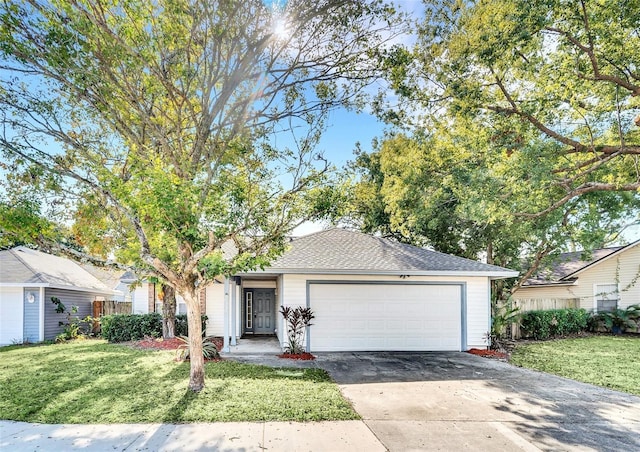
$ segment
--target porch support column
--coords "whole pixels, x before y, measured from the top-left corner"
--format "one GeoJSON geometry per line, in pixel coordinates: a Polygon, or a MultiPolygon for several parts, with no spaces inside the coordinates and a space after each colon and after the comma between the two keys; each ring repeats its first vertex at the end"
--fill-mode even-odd
{"type": "Polygon", "coordinates": [[[237,296],[237,280],[234,276],[233,280],[231,295],[231,345],[233,346],[237,345],[237,302],[236,304],[237,296]]]}
{"type": "Polygon", "coordinates": [[[223,352],[230,352],[229,335],[230,328],[229,327],[229,293],[230,287],[229,276],[227,275],[224,280],[224,307],[223,314],[224,320],[223,325],[223,352]]]}

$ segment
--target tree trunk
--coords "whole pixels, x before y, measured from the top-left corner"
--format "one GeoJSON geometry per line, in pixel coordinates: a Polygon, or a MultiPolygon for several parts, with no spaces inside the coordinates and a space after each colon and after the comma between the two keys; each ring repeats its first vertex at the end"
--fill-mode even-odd
{"type": "Polygon", "coordinates": [[[190,351],[190,372],[189,389],[195,392],[201,391],[205,387],[204,376],[204,362],[202,346],[202,328],[200,307],[198,298],[194,286],[181,293],[187,306],[188,336],[188,340],[190,351]]]}
{"type": "Polygon", "coordinates": [[[163,302],[163,339],[170,339],[175,337],[176,304],[175,289],[169,285],[163,285],[163,291],[164,295],[163,302]]]}

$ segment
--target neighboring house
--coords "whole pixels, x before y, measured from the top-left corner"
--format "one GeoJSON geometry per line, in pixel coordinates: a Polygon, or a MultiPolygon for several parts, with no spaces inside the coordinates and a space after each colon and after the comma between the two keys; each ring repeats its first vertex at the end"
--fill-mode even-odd
{"type": "Polygon", "coordinates": [[[490,328],[490,280],[518,276],[515,271],[343,229],[332,229],[291,240],[289,249],[267,269],[236,275],[224,283],[210,285],[206,289],[206,313],[209,319],[207,335],[230,335],[232,342],[242,335],[276,335],[283,346],[286,342],[283,321],[278,311],[281,306],[310,306],[315,316],[308,336],[307,349],[313,351],[459,351],[475,347],[487,347],[486,335],[490,328]],[[225,297],[226,285],[229,296],[225,297]]]}
{"type": "Polygon", "coordinates": [[[640,240],[625,246],[597,249],[587,253],[583,252],[563,253],[553,263],[550,267],[543,270],[525,283],[512,297],[517,300],[534,299],[552,299],[557,300],[578,299],[579,307],[596,312],[608,311],[618,308],[625,308],[631,305],[640,303],[640,240]]]}
{"type": "Polygon", "coordinates": [[[51,297],[58,297],[68,310],[73,306],[78,306],[77,315],[81,318],[92,314],[92,302],[97,299],[112,299],[116,293],[76,263],[68,259],[51,255],[24,247],[16,247],[9,250],[0,251],[0,346],[13,343],[32,342],[53,339],[62,331],[59,322],[66,321],[66,314],[55,313],[56,306],[51,302],[51,297]]]}
{"type": "Polygon", "coordinates": [[[89,264],[81,264],[82,268],[89,272],[108,287],[116,292],[110,299],[114,301],[131,303],[132,307],[131,312],[135,314],[142,314],[154,311],[156,300],[153,284],[143,279],[142,280],[132,272],[103,267],[99,267],[89,264]]]}

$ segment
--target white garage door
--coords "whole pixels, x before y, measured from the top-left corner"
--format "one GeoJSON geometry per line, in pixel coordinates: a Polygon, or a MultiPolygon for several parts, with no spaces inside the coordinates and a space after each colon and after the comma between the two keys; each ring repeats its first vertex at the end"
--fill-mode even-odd
{"type": "Polygon", "coordinates": [[[20,287],[0,287],[0,345],[8,345],[12,343],[20,343],[23,339],[23,289],[20,287]]]}
{"type": "Polygon", "coordinates": [[[461,285],[391,284],[341,283],[322,283],[309,284],[309,301],[315,316],[310,329],[310,347],[312,351],[461,351],[462,334],[461,329],[461,285]]]}

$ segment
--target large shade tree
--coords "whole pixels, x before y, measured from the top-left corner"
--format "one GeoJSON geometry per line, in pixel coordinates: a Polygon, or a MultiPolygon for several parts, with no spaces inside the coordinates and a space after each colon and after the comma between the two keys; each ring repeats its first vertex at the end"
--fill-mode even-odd
{"type": "MultiPolygon", "coordinates": [[[[172,286],[186,300],[191,354],[190,390],[198,391],[204,387],[200,313],[197,292],[216,277],[265,264],[284,247],[285,234],[308,214],[306,195],[313,192],[326,176],[327,164],[314,150],[327,112],[334,107],[357,103],[362,88],[373,80],[376,65],[368,56],[394,36],[394,11],[380,2],[356,2],[345,0],[266,2],[259,0],[194,0],[124,1],[92,0],[8,1],[0,5],[0,77],[1,143],[7,177],[4,206],[19,201],[21,216],[30,219],[30,239],[64,252],[96,261],[107,258],[134,266],[172,286]],[[42,235],[37,232],[43,208],[59,227],[45,221],[42,235]],[[295,134],[290,146],[279,146],[283,130],[295,134]]],[[[3,219],[3,239],[21,231],[9,217],[3,219]]],[[[10,208],[14,220],[22,217],[10,208]]]]}
{"type": "Polygon", "coordinates": [[[384,60],[394,96],[385,91],[375,105],[382,118],[407,134],[386,136],[370,154],[359,154],[353,166],[360,179],[353,191],[350,214],[361,228],[388,234],[402,240],[474,258],[484,254],[489,262],[524,270],[514,289],[556,253],[568,247],[596,248],[617,237],[614,232],[639,219],[640,197],[640,75],[636,67],[640,57],[640,4],[636,1],[615,2],[490,0],[466,1],[424,1],[424,15],[417,19],[417,41],[412,47],[398,46],[388,51],[384,60]]]}
{"type": "Polygon", "coordinates": [[[541,163],[530,167],[530,178],[522,181],[530,186],[532,195],[529,203],[518,207],[525,217],[541,216],[584,194],[607,191],[636,193],[640,187],[640,74],[636,65],[640,58],[640,3],[634,1],[589,2],[582,0],[481,0],[468,2],[443,0],[425,2],[425,13],[419,24],[418,41],[412,50],[398,47],[389,53],[386,61],[393,85],[405,105],[411,105],[411,109],[387,111],[385,117],[393,121],[417,125],[431,129],[460,121],[473,124],[473,133],[480,129],[490,135],[496,150],[525,154],[541,163]]]}

